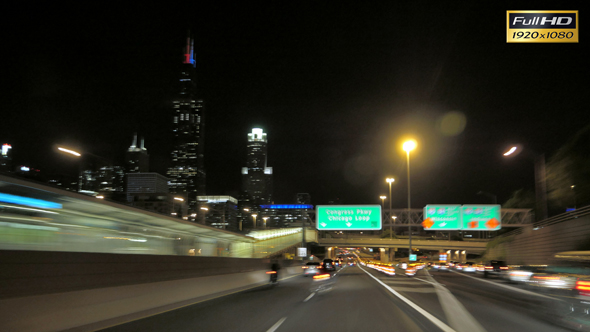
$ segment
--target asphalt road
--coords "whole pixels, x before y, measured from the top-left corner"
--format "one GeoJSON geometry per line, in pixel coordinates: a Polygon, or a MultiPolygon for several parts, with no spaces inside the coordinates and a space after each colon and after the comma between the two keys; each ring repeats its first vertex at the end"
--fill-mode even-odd
{"type": "Polygon", "coordinates": [[[487,280],[477,275],[449,272],[420,271],[415,277],[407,277],[400,274],[404,271],[398,268],[396,276],[389,276],[366,267],[344,267],[329,282],[314,282],[311,277],[296,276],[283,280],[276,286],[264,286],[192,305],[179,309],[109,328],[103,331],[310,331],[473,331],[566,331],[552,323],[550,317],[543,313],[541,303],[556,301],[507,284],[500,280],[487,280]]]}

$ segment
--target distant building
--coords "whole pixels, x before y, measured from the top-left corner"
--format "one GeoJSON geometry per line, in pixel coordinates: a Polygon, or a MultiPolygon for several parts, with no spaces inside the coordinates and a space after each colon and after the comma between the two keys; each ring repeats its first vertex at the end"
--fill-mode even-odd
{"type": "Polygon", "coordinates": [[[295,199],[295,203],[300,204],[311,204],[311,197],[309,193],[297,193],[295,199]]]}
{"type": "Polygon", "coordinates": [[[133,173],[127,174],[127,194],[144,193],[169,193],[168,183],[168,179],[164,176],[153,172],[147,173],[133,173]]]}
{"type": "Polygon", "coordinates": [[[125,184],[125,175],[124,168],[120,166],[103,166],[96,170],[84,170],[81,175],[80,192],[91,195],[106,194],[110,197],[114,192],[119,193],[123,193],[125,184]]]}
{"type": "Polygon", "coordinates": [[[171,155],[171,165],[167,172],[170,193],[184,195],[188,198],[189,210],[196,211],[197,195],[206,195],[206,174],[204,166],[204,102],[199,97],[196,84],[196,76],[194,54],[194,41],[188,36],[180,78],[179,93],[173,101],[173,125],[174,143],[171,155]]]}
{"type": "Polygon", "coordinates": [[[162,175],[150,172],[148,173],[127,173],[127,201],[129,205],[139,208],[158,213],[167,215],[174,216],[188,220],[188,207],[186,197],[176,194],[169,193],[168,183],[168,179],[162,175]]]}
{"type": "Polygon", "coordinates": [[[266,218],[266,228],[277,228],[300,227],[304,224],[308,226],[312,225],[309,215],[314,209],[313,205],[307,204],[271,204],[269,205],[261,205],[260,210],[257,215],[257,228],[261,228],[264,227],[264,218],[266,218]]]}
{"type": "Polygon", "coordinates": [[[11,144],[5,143],[1,145],[0,156],[0,171],[6,172],[10,172],[14,171],[12,161],[12,148],[11,144]]]}
{"type": "Polygon", "coordinates": [[[247,157],[247,166],[242,168],[242,191],[252,205],[272,204],[272,186],[273,168],[267,166],[267,135],[261,128],[253,128],[251,133],[248,134],[247,157]]]}
{"type": "Polygon", "coordinates": [[[134,134],[134,138],[132,144],[126,153],[125,162],[126,169],[127,173],[142,173],[149,172],[149,156],[147,150],[144,146],[144,138],[141,139],[141,143],[139,147],[137,145],[137,134],[134,134]]]}
{"type": "Polygon", "coordinates": [[[238,201],[236,198],[229,196],[198,196],[198,202],[199,210],[197,213],[197,219],[203,223],[210,226],[232,231],[239,231],[240,229],[238,214],[238,201]]]}

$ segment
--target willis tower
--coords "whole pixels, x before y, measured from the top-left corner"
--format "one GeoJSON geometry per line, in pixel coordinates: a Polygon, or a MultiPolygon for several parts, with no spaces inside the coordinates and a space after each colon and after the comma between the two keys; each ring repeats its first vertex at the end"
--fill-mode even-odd
{"type": "Polygon", "coordinates": [[[204,167],[204,115],[205,111],[203,100],[199,98],[196,83],[196,75],[194,55],[194,43],[189,34],[185,50],[179,84],[179,93],[173,101],[173,125],[174,145],[171,154],[171,165],[167,172],[170,193],[183,197],[188,202],[188,207],[191,212],[196,212],[197,200],[197,195],[206,195],[206,173],[204,167]]]}

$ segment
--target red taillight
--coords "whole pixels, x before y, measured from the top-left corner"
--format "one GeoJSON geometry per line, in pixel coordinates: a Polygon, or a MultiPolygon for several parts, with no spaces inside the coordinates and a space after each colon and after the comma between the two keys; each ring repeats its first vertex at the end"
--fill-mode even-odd
{"type": "Polygon", "coordinates": [[[267,271],[266,274],[275,274],[278,272],[274,271],[267,271]]]}
{"type": "Polygon", "coordinates": [[[302,266],[303,269],[307,269],[309,267],[305,266],[302,266]]]}
{"type": "Polygon", "coordinates": [[[590,296],[590,293],[586,293],[589,291],[590,291],[590,281],[577,281],[576,284],[575,289],[577,289],[578,290],[580,295],[590,296]]]}

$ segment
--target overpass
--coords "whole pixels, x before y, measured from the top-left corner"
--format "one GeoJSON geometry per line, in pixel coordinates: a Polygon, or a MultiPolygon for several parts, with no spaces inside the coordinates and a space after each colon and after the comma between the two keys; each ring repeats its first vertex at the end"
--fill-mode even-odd
{"type": "MultiPolygon", "coordinates": [[[[369,247],[392,248],[409,248],[409,239],[403,239],[371,238],[350,238],[346,239],[338,238],[325,238],[318,240],[318,245],[326,247],[369,247]]],[[[488,241],[459,241],[437,240],[430,240],[412,239],[412,247],[422,250],[437,250],[441,251],[452,250],[465,250],[471,253],[482,253],[486,248],[488,241]]]]}

